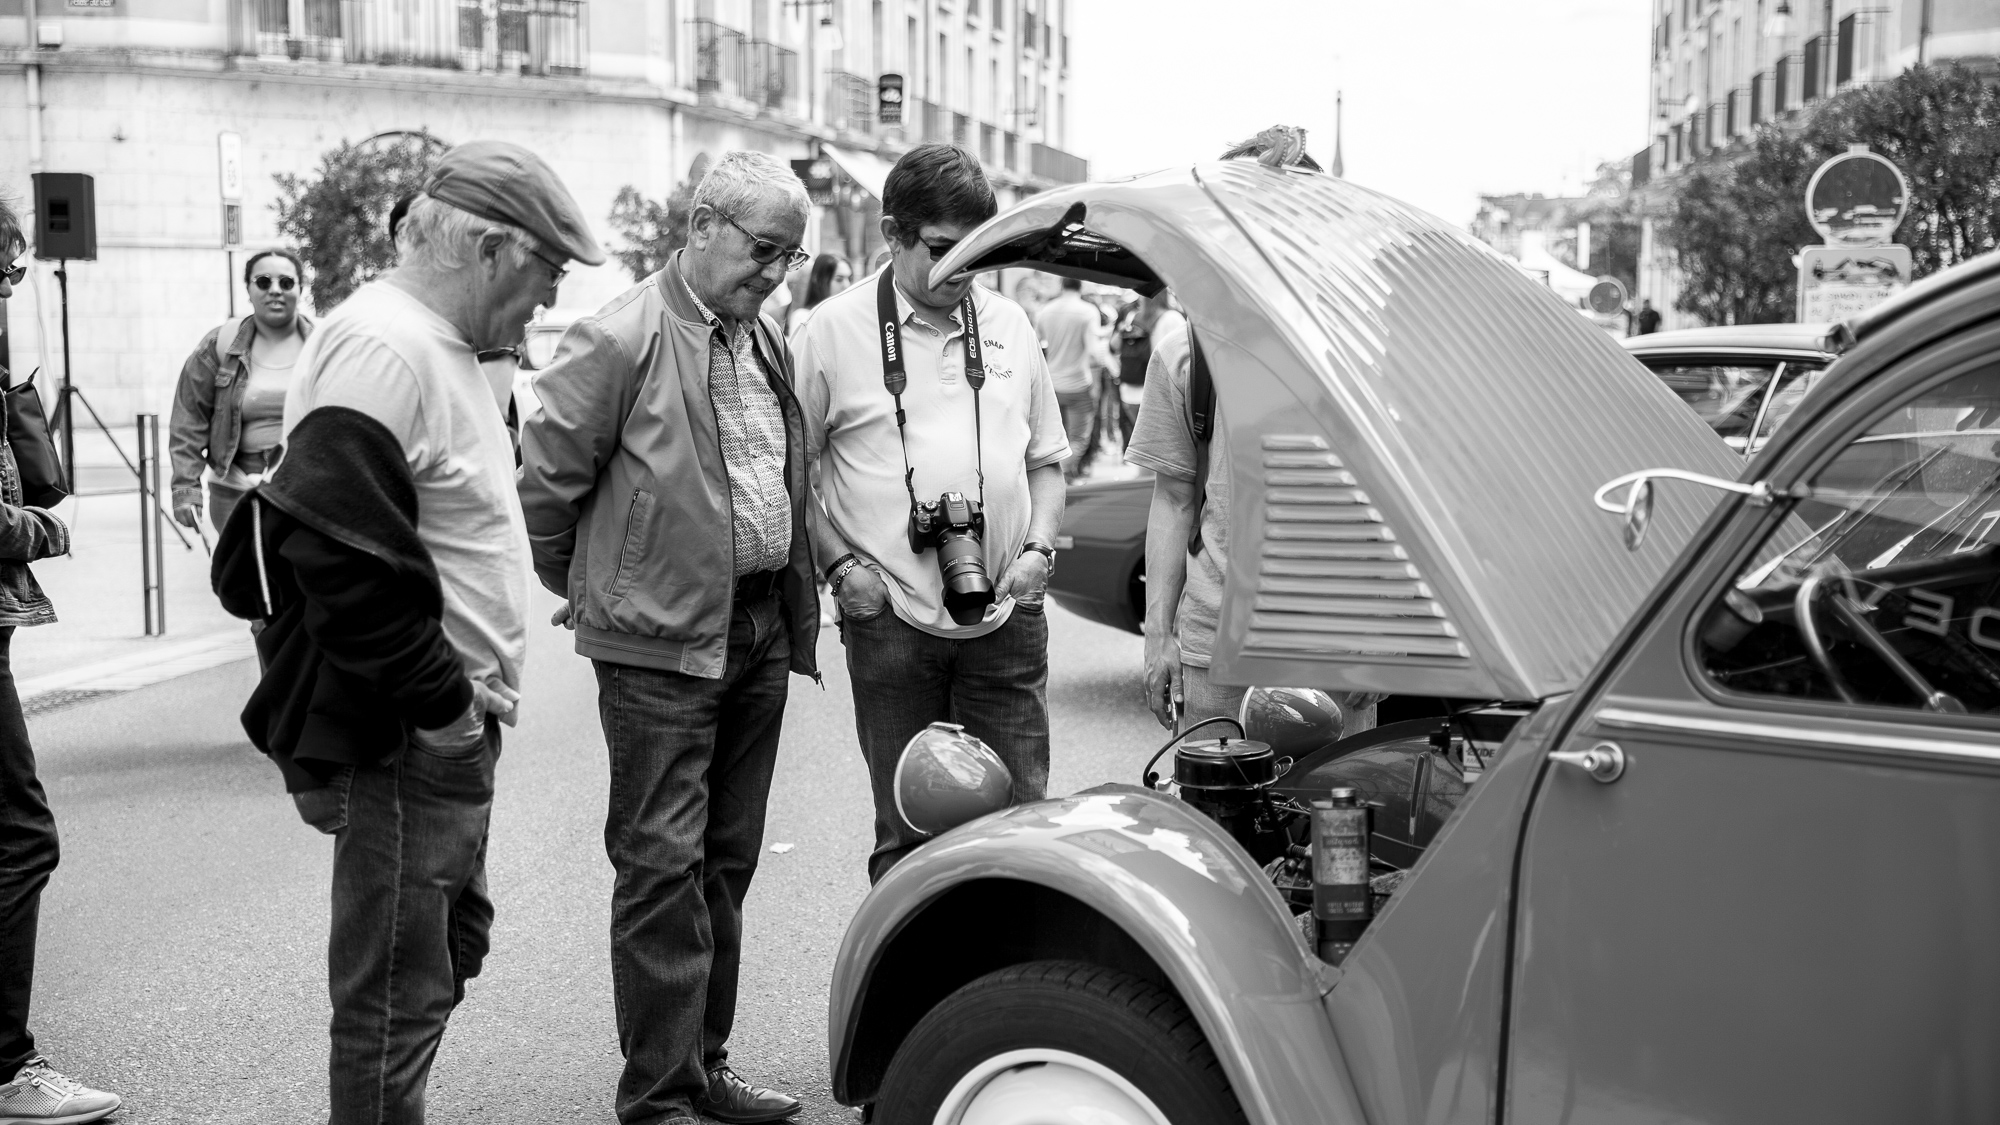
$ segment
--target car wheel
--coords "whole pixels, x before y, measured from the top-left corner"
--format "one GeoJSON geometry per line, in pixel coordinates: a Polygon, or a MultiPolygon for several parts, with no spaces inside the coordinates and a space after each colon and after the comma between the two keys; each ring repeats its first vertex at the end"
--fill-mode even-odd
{"type": "Polygon", "coordinates": [[[1082,962],[1042,961],[1012,966],[986,975],[957,990],[923,1017],[901,1045],[885,1076],[873,1119],[888,1125],[1215,1125],[1245,1120],[1216,1057],[1187,1007],[1173,993],[1130,974],[1082,962]]]}

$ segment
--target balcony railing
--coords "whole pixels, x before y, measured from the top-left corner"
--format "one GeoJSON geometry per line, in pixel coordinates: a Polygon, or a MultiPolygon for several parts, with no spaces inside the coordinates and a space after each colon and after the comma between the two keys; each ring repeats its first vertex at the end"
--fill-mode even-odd
{"type": "Polygon", "coordinates": [[[1078,183],[1088,180],[1088,161],[1048,145],[1037,143],[1031,147],[1031,175],[1062,183],[1078,183]]]}
{"type": "Polygon", "coordinates": [[[875,126],[875,100],[877,95],[876,84],[863,76],[843,71],[829,71],[828,96],[828,124],[840,133],[871,134],[875,126]]]}
{"type": "Polygon", "coordinates": [[[744,98],[744,45],[747,39],[740,31],[707,19],[696,19],[692,22],[694,54],[693,85],[697,93],[732,98],[744,98]]]}
{"type": "Polygon", "coordinates": [[[768,109],[796,113],[798,57],[795,51],[767,41],[751,40],[748,45],[748,63],[746,81],[746,95],[768,109]]]}
{"type": "Polygon", "coordinates": [[[582,75],[587,65],[586,0],[239,0],[232,23],[232,46],[236,53],[273,57],[558,76],[582,75]]]}

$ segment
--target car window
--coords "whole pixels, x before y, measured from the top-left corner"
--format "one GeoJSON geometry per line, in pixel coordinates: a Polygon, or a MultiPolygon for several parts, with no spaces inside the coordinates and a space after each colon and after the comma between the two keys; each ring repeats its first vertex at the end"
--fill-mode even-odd
{"type": "Polygon", "coordinates": [[[1656,375],[1712,428],[1735,448],[1741,450],[1747,447],[1766,388],[1776,370],[1776,363],[1665,362],[1648,364],[1656,375]]]}
{"type": "Polygon", "coordinates": [[[1700,655],[1713,681],[1736,690],[1902,708],[2000,712],[2000,364],[1940,383],[1886,412],[1809,481],[1810,498],[1795,502],[1792,513],[1703,621],[1700,655]]]}
{"type": "Polygon", "coordinates": [[[1757,441],[1759,445],[1777,431],[1780,425],[1793,413],[1804,398],[1821,380],[1826,370],[1824,366],[1788,362],[1778,385],[1771,394],[1764,420],[1758,430],[1757,441]]]}

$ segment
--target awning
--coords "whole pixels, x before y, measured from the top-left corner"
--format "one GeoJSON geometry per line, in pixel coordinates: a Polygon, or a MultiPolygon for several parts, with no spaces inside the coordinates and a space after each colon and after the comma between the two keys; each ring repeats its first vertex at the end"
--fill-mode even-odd
{"type": "Polygon", "coordinates": [[[887,177],[893,165],[872,152],[843,148],[827,144],[823,149],[824,154],[834,161],[847,175],[879,201],[883,196],[887,177]]]}

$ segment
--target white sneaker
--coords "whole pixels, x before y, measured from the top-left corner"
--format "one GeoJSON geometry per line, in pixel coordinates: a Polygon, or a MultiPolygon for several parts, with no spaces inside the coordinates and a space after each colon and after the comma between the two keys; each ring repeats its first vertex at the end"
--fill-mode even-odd
{"type": "Polygon", "coordinates": [[[0,1125],[79,1125],[100,1120],[120,1107],[122,1100],[118,1095],[89,1088],[55,1071],[44,1058],[38,1056],[24,1065],[11,1083],[0,1084],[0,1125]]]}

